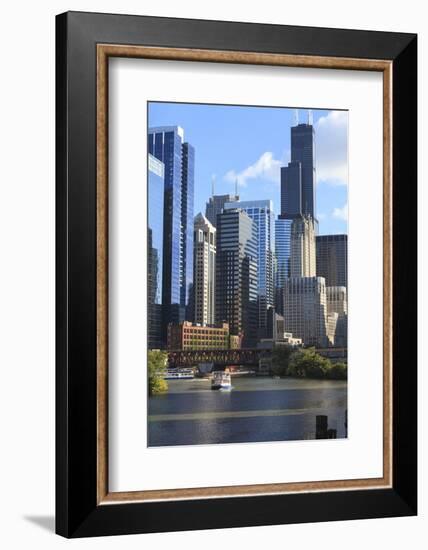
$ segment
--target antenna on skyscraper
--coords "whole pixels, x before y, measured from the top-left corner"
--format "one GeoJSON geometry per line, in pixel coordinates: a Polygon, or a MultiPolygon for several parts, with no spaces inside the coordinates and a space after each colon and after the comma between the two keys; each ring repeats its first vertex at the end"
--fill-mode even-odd
{"type": "Polygon", "coordinates": [[[212,196],[216,195],[215,194],[215,182],[216,178],[215,174],[213,174],[211,180],[212,178],[212,196]]]}
{"type": "Polygon", "coordinates": [[[235,195],[237,198],[238,194],[238,178],[236,178],[235,183],[235,195]]]}
{"type": "Polygon", "coordinates": [[[313,125],[313,113],[311,109],[309,109],[308,112],[308,125],[313,125]]]}
{"type": "Polygon", "coordinates": [[[294,109],[294,124],[296,127],[299,123],[299,114],[298,109],[294,109]]]}

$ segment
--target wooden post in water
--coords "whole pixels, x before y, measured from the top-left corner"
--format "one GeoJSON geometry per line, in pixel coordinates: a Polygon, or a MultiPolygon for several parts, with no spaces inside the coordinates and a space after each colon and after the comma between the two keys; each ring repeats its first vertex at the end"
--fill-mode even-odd
{"type": "Polygon", "coordinates": [[[328,415],[316,415],[316,439],[337,439],[337,430],[332,428],[328,428],[328,415]]]}
{"type": "Polygon", "coordinates": [[[316,418],[316,439],[326,439],[327,437],[328,423],[328,416],[324,415],[317,415],[316,418]]]}

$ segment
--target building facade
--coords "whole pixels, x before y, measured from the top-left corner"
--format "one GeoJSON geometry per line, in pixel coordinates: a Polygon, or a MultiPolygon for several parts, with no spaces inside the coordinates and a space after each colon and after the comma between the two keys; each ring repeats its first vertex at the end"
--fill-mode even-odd
{"type": "Polygon", "coordinates": [[[301,172],[302,215],[311,216],[315,221],[316,215],[316,201],[315,197],[316,177],[315,140],[315,130],[312,124],[299,124],[291,128],[291,162],[300,162],[301,172]]]}
{"type": "Polygon", "coordinates": [[[290,246],[291,250],[290,257],[290,277],[316,277],[316,256],[315,233],[314,220],[309,216],[302,216],[293,220],[291,227],[291,237],[290,246]]]}
{"type": "Polygon", "coordinates": [[[181,257],[182,259],[180,287],[180,302],[181,306],[186,308],[186,319],[191,318],[193,311],[188,308],[192,308],[193,276],[193,243],[194,229],[193,225],[194,217],[194,175],[195,153],[193,146],[184,141],[182,148],[182,164],[181,187],[181,257]]]}
{"type": "Polygon", "coordinates": [[[217,244],[216,267],[216,317],[217,323],[227,322],[230,328],[230,334],[241,337],[242,347],[255,347],[257,336],[257,260],[258,252],[257,227],[247,213],[240,209],[228,209],[217,215],[217,244]]]}
{"type": "Polygon", "coordinates": [[[334,313],[338,315],[334,338],[334,346],[339,347],[347,347],[347,289],[343,286],[326,287],[327,305],[327,310],[329,315],[334,313]]]}
{"type": "Polygon", "coordinates": [[[327,313],[327,342],[328,346],[335,346],[336,335],[338,319],[339,317],[337,313],[335,312],[331,312],[333,313],[327,313]]]}
{"type": "Polygon", "coordinates": [[[210,327],[193,324],[189,321],[185,321],[180,323],[170,323],[168,326],[168,338],[167,342],[168,350],[202,350],[225,349],[229,349],[229,325],[225,323],[210,327]]]}
{"type": "Polygon", "coordinates": [[[304,345],[311,346],[326,347],[330,344],[327,335],[327,305],[325,281],[322,277],[292,277],[286,280],[284,287],[284,307],[283,305],[285,327],[287,332],[291,332],[295,338],[301,339],[304,345]]]}
{"type": "Polygon", "coordinates": [[[228,203],[239,201],[239,196],[236,194],[225,194],[223,195],[215,195],[211,196],[206,204],[206,208],[205,215],[206,217],[214,227],[217,227],[217,216],[221,213],[223,209],[225,204],[228,203]]]}
{"type": "Polygon", "coordinates": [[[215,283],[216,261],[216,228],[210,223],[206,217],[200,213],[195,217],[194,224],[194,284],[193,289],[194,311],[193,319],[195,323],[205,326],[215,324],[215,283]]]}
{"type": "Polygon", "coordinates": [[[242,210],[250,217],[256,227],[258,247],[257,252],[257,276],[258,312],[257,316],[258,330],[258,336],[262,338],[267,336],[267,326],[268,320],[267,315],[268,309],[274,306],[275,300],[275,266],[274,262],[275,256],[275,221],[273,209],[273,204],[271,200],[256,200],[252,201],[241,201],[224,204],[224,211],[235,208],[242,210]]]}
{"type": "Polygon", "coordinates": [[[317,275],[325,278],[327,286],[336,286],[347,287],[347,271],[348,249],[348,236],[345,234],[338,234],[336,235],[322,235],[316,237],[316,251],[317,275]]]}
{"type": "Polygon", "coordinates": [[[286,280],[290,275],[291,241],[291,227],[294,220],[281,215],[275,222],[275,308],[278,313],[282,315],[283,307],[283,303],[282,290],[286,280]]]}
{"type": "Polygon", "coordinates": [[[281,167],[281,216],[292,218],[302,214],[302,170],[300,161],[288,162],[288,166],[281,167]]]}
{"type": "Polygon", "coordinates": [[[162,337],[162,274],[163,252],[163,218],[164,192],[164,164],[150,154],[148,156],[148,227],[147,260],[148,264],[147,273],[148,325],[148,345],[149,349],[159,349],[165,346],[162,337]]]}
{"type": "Polygon", "coordinates": [[[150,128],[148,134],[148,152],[162,162],[165,167],[164,174],[163,241],[163,278],[162,285],[163,323],[163,331],[166,338],[166,326],[170,321],[177,322],[185,319],[193,281],[193,234],[194,152],[192,147],[184,141],[184,130],[178,126],[166,126],[150,128]]]}

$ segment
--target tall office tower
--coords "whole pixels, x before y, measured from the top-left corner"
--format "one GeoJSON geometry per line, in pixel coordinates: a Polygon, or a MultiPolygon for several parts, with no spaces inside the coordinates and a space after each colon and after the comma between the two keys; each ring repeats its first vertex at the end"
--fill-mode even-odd
{"type": "Polygon", "coordinates": [[[163,331],[166,338],[166,325],[170,322],[179,322],[185,319],[186,310],[189,298],[189,290],[192,286],[193,256],[193,197],[194,153],[193,148],[184,142],[184,130],[178,126],[167,126],[150,128],[148,134],[148,152],[165,164],[165,177],[163,218],[164,222],[163,233],[164,237],[163,248],[163,279],[162,300],[164,317],[163,324],[163,331]]]}
{"type": "Polygon", "coordinates": [[[302,216],[293,220],[291,227],[290,277],[312,277],[316,276],[316,257],[314,220],[309,216],[302,216]]]}
{"type": "Polygon", "coordinates": [[[278,313],[282,314],[283,306],[282,290],[286,280],[290,275],[291,238],[291,228],[293,220],[281,215],[275,222],[275,255],[276,261],[275,284],[276,288],[275,293],[275,308],[278,313]]]}
{"type": "Polygon", "coordinates": [[[348,249],[347,242],[348,238],[346,234],[338,235],[326,235],[316,236],[316,253],[317,275],[326,278],[326,286],[340,286],[347,287],[347,269],[348,249]]]}
{"type": "Polygon", "coordinates": [[[164,164],[149,153],[148,158],[148,265],[147,273],[148,297],[148,349],[163,348],[161,327],[162,319],[162,284],[163,240],[163,220],[164,190],[164,164]]]}
{"type": "Polygon", "coordinates": [[[194,296],[194,313],[193,318],[195,323],[205,326],[215,324],[215,277],[216,255],[216,228],[210,223],[206,217],[200,213],[195,217],[194,224],[194,286],[193,290],[194,296]]]}
{"type": "Polygon", "coordinates": [[[302,214],[302,173],[301,162],[298,161],[288,162],[288,166],[281,167],[281,216],[292,218],[302,214]]]}
{"type": "Polygon", "coordinates": [[[217,218],[216,290],[216,317],[217,323],[228,322],[230,329],[230,335],[242,336],[242,347],[255,347],[257,335],[257,258],[258,254],[257,227],[247,213],[239,209],[228,209],[219,214],[217,218]]]}
{"type": "Polygon", "coordinates": [[[217,225],[217,215],[222,212],[225,204],[228,203],[239,201],[239,196],[236,194],[227,194],[223,195],[212,195],[206,204],[205,216],[215,228],[217,225]]]}
{"type": "Polygon", "coordinates": [[[194,219],[194,168],[195,154],[193,146],[186,142],[182,146],[182,194],[181,207],[182,249],[181,253],[182,259],[181,279],[180,284],[180,303],[187,308],[186,313],[186,319],[191,319],[193,315],[193,255],[194,219]]]}
{"type": "Polygon", "coordinates": [[[270,308],[268,312],[268,339],[277,340],[282,340],[284,337],[284,333],[286,332],[285,328],[285,324],[284,317],[276,312],[274,308],[270,308]]]}
{"type": "Polygon", "coordinates": [[[346,287],[340,286],[334,286],[332,287],[326,287],[327,303],[327,310],[328,314],[336,313],[338,317],[334,338],[334,345],[337,347],[347,347],[347,291],[346,287]]]}
{"type": "Polygon", "coordinates": [[[241,201],[224,204],[224,211],[236,208],[245,211],[255,224],[257,232],[258,250],[258,256],[257,260],[258,268],[257,290],[258,294],[258,337],[263,338],[267,337],[267,314],[268,308],[273,307],[275,302],[275,280],[274,276],[275,240],[275,221],[273,209],[273,204],[271,200],[255,200],[251,201],[241,201]]]}
{"type": "Polygon", "coordinates": [[[312,124],[299,124],[291,128],[291,162],[299,161],[301,165],[302,199],[302,214],[311,216],[314,220],[316,216],[315,188],[316,184],[315,139],[315,131],[312,124]]]}
{"type": "Polygon", "coordinates": [[[319,347],[324,347],[328,345],[327,328],[327,305],[325,281],[322,277],[293,277],[286,280],[284,287],[284,304],[283,308],[286,331],[292,333],[294,338],[301,338],[305,345],[313,345],[319,347]]]}

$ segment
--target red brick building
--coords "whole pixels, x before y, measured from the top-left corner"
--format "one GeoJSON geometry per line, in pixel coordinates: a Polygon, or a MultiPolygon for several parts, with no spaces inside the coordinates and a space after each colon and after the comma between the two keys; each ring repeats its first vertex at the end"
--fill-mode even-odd
{"type": "Polygon", "coordinates": [[[229,325],[225,323],[213,326],[209,326],[195,325],[188,321],[180,323],[171,323],[168,325],[167,344],[168,350],[196,350],[229,349],[229,325]]]}

